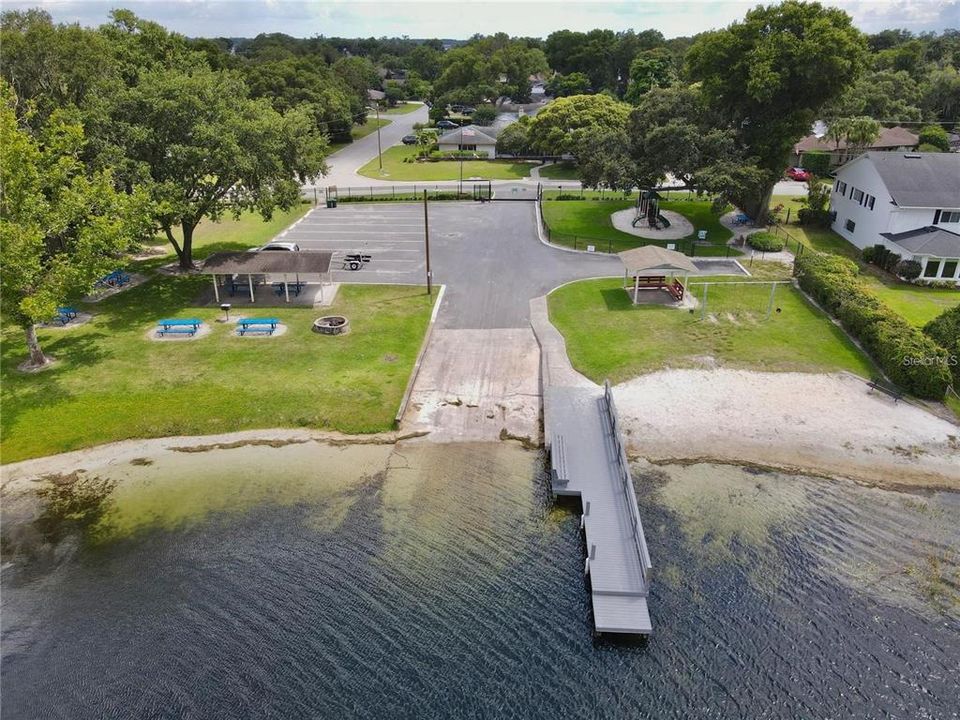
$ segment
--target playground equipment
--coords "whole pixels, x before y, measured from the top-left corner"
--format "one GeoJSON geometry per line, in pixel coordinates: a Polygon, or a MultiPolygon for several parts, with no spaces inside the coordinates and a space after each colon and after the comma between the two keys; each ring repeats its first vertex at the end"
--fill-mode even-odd
{"type": "Polygon", "coordinates": [[[656,191],[652,190],[642,190],[639,195],[637,200],[635,217],[630,224],[635,228],[642,220],[646,219],[649,227],[656,229],[664,229],[670,226],[669,220],[660,213],[659,207],[660,197],[656,191]]]}

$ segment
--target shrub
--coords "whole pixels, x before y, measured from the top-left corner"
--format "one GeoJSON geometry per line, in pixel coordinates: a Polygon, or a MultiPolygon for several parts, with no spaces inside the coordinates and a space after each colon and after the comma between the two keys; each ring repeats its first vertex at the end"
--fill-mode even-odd
{"type": "Polygon", "coordinates": [[[949,354],[929,337],[908,323],[866,288],[859,278],[856,264],[839,256],[809,252],[798,257],[794,265],[800,287],[812,296],[831,314],[838,318],[845,328],[858,339],[866,350],[895,383],[918,397],[937,400],[942,399],[951,380],[949,354]]]}
{"type": "Polygon", "coordinates": [[[817,177],[824,177],[830,174],[830,154],[820,151],[805,152],[802,159],[803,167],[817,177]]]}
{"type": "Polygon", "coordinates": [[[954,389],[960,389],[960,304],[945,311],[925,325],[923,329],[924,333],[947,351],[950,357],[949,366],[952,374],[954,389]]]}
{"type": "Polygon", "coordinates": [[[898,276],[908,281],[916,280],[920,275],[923,268],[919,262],[912,260],[902,260],[896,266],[895,271],[898,276]]]}
{"type": "Polygon", "coordinates": [[[950,148],[949,143],[949,136],[945,129],[938,125],[930,125],[921,129],[918,138],[920,152],[949,152],[950,148]],[[927,145],[933,148],[932,150],[925,150],[923,146],[927,145]]]}
{"type": "Polygon", "coordinates": [[[784,249],[784,241],[772,233],[766,232],[760,232],[749,235],[746,242],[752,247],[757,250],[765,252],[778,252],[784,249]]]}
{"type": "Polygon", "coordinates": [[[799,224],[804,225],[820,227],[829,227],[833,218],[833,214],[827,210],[816,210],[809,208],[801,208],[797,214],[799,224]]]}
{"type": "Polygon", "coordinates": [[[880,243],[862,250],[861,256],[864,261],[875,265],[889,272],[894,272],[900,263],[902,256],[891,251],[885,246],[880,243]]]}

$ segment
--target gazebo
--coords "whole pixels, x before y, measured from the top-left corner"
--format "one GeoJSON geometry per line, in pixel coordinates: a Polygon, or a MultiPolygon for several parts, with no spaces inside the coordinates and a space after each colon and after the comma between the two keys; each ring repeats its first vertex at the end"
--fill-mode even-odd
{"type": "Polygon", "coordinates": [[[251,252],[227,252],[215,253],[208,257],[202,266],[202,272],[212,276],[216,301],[220,302],[220,277],[226,277],[236,284],[241,276],[247,276],[244,284],[248,290],[251,304],[255,302],[254,286],[264,277],[279,277],[283,279],[276,284],[281,285],[286,302],[290,302],[290,283],[292,278],[298,292],[305,280],[314,279],[321,284],[328,279],[329,275],[332,253],[328,251],[271,251],[251,252]]]}
{"type": "Polygon", "coordinates": [[[647,245],[617,253],[625,268],[624,282],[627,293],[633,292],[632,298],[633,304],[637,304],[640,290],[665,290],[678,302],[683,300],[687,274],[695,274],[700,271],[687,256],[679,252],[666,249],[656,245],[647,245]],[[683,282],[676,279],[677,274],[682,274],[684,278],[683,282]]]}

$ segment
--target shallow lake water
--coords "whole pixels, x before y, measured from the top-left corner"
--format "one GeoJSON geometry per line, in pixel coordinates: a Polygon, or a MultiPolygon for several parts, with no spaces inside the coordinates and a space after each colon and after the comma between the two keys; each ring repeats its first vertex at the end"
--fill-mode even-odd
{"type": "Polygon", "coordinates": [[[725,466],[635,466],[637,492],[657,577],[649,598],[655,634],[646,642],[593,638],[576,510],[551,503],[540,454],[509,445],[329,446],[308,443],[277,448],[259,447],[176,453],[62,480],[41,499],[9,491],[3,496],[2,695],[5,718],[956,718],[960,694],[959,493],[906,494],[859,487],[851,483],[725,466]]]}

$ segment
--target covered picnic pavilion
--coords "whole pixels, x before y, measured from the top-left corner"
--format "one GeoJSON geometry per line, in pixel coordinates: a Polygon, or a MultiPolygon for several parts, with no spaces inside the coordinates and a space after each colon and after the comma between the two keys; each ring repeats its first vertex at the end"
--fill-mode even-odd
{"type": "Polygon", "coordinates": [[[330,268],[332,253],[328,251],[266,251],[246,252],[221,252],[210,255],[203,264],[201,272],[212,276],[216,302],[220,302],[221,284],[236,286],[241,283],[246,286],[251,303],[256,303],[255,287],[265,281],[273,282],[285,297],[286,303],[290,302],[291,283],[298,295],[301,288],[310,281],[320,283],[322,296],[322,285],[330,279],[330,268]]]}
{"type": "Polygon", "coordinates": [[[646,290],[666,291],[677,303],[683,300],[688,274],[696,274],[700,271],[689,258],[682,253],[655,245],[646,245],[620,252],[618,256],[624,265],[625,274],[624,279],[626,292],[631,296],[633,304],[638,304],[640,291],[646,290]],[[683,282],[677,279],[678,274],[683,276],[683,282]]]}

